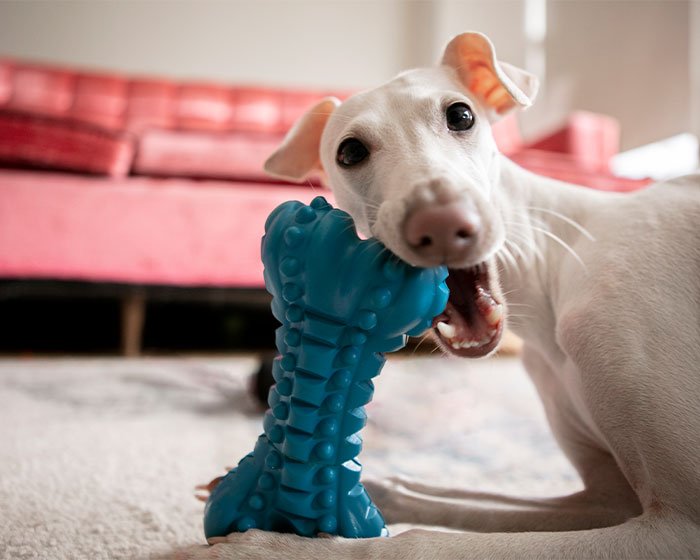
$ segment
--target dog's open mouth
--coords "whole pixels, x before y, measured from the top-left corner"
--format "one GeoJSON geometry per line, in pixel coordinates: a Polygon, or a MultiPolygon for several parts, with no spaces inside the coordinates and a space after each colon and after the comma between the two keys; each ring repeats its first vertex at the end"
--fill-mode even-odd
{"type": "Polygon", "coordinates": [[[484,263],[468,269],[449,269],[447,284],[450,290],[450,296],[445,310],[433,320],[433,327],[437,337],[444,347],[454,354],[463,357],[476,357],[485,356],[496,348],[503,332],[504,310],[503,304],[497,301],[493,294],[488,266],[484,263]]]}

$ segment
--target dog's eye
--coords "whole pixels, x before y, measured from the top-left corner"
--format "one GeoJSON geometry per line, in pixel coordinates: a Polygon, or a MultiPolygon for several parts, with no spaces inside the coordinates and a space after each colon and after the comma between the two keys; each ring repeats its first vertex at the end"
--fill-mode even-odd
{"type": "Polygon", "coordinates": [[[468,130],[473,126],[475,119],[470,107],[464,103],[459,102],[451,105],[446,109],[446,120],[449,129],[453,131],[464,131],[468,130]]]}
{"type": "Polygon", "coordinates": [[[348,138],[341,143],[337,152],[337,162],[343,167],[350,167],[360,163],[368,157],[369,152],[363,143],[354,138],[348,138]]]}

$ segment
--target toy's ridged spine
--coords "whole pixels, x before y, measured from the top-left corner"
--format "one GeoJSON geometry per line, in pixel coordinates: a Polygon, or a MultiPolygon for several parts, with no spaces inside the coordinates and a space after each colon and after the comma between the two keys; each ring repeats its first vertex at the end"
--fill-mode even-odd
{"type": "MultiPolygon", "coordinates": [[[[378,536],[386,532],[384,521],[359,482],[361,467],[355,459],[361,450],[362,441],[359,432],[367,422],[363,407],[371,400],[373,387],[366,379],[378,374],[385,360],[372,355],[370,360],[362,359],[367,335],[360,327],[350,324],[355,312],[343,317],[330,316],[300,303],[302,292],[295,287],[305,285],[306,262],[300,255],[307,254],[304,238],[312,238],[311,231],[331,209],[323,202],[314,202],[312,206],[296,209],[296,224],[285,229],[285,250],[280,256],[280,278],[285,287],[283,298],[288,305],[276,336],[279,357],[273,367],[276,385],[271,389],[269,403],[271,408],[265,419],[265,430],[289,476],[280,483],[277,508],[305,522],[294,527],[295,531],[302,534],[330,533],[348,536],[378,536]]],[[[345,251],[352,252],[345,238],[345,251]]]]}

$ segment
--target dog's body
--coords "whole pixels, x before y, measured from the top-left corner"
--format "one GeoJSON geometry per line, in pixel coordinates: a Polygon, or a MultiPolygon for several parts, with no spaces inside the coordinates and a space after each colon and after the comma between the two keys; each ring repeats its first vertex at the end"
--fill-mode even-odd
{"type": "Polygon", "coordinates": [[[435,333],[445,348],[463,356],[489,354],[502,330],[501,306],[514,310],[508,326],[525,340],[524,363],[540,395],[556,439],[581,476],[585,489],[576,495],[549,500],[524,500],[430,487],[401,480],[370,484],[369,491],[389,521],[448,526],[469,531],[452,533],[412,530],[395,538],[348,541],[340,539],[310,539],[256,532],[233,536],[210,549],[225,558],[333,558],[434,559],[477,558],[700,557],[700,227],[700,176],[690,176],[625,195],[603,193],[542,178],[523,170],[496,152],[488,122],[496,114],[529,102],[537,86],[527,74],[496,62],[489,41],[479,34],[463,34],[449,44],[440,69],[407,72],[381,88],[356,96],[342,105],[328,101],[308,113],[267,165],[275,173],[298,178],[319,167],[319,160],[340,205],[352,214],[361,230],[379,237],[390,249],[410,263],[426,266],[445,261],[452,269],[487,266],[489,274],[472,273],[479,297],[489,296],[468,321],[449,313],[435,333]],[[443,242],[433,224],[441,221],[459,233],[443,242]],[[362,138],[367,155],[356,145],[343,153],[343,139],[362,138]],[[451,130],[444,134],[439,120],[447,105],[451,130]],[[465,123],[464,103],[470,106],[474,122],[465,123]]]}

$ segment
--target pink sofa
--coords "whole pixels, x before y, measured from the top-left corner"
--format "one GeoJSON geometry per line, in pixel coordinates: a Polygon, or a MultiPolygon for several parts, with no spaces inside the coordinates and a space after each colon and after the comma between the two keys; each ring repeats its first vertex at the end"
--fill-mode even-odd
{"type": "MultiPolygon", "coordinates": [[[[0,292],[49,281],[69,286],[104,285],[117,287],[124,300],[124,351],[138,353],[144,301],[168,288],[187,289],[187,295],[214,289],[244,302],[265,301],[258,247],[266,216],[280,202],[290,199],[308,201],[321,191],[316,185],[291,185],[273,181],[262,173],[262,163],[298,116],[313,102],[324,95],[345,96],[345,92],[242,87],[132,77],[39,65],[0,58],[0,292]]],[[[607,190],[631,191],[645,183],[612,177],[607,168],[609,157],[617,151],[619,132],[614,119],[588,113],[576,113],[561,129],[535,143],[524,144],[514,119],[505,119],[494,130],[501,149],[520,164],[542,174],[607,190]]]]}

